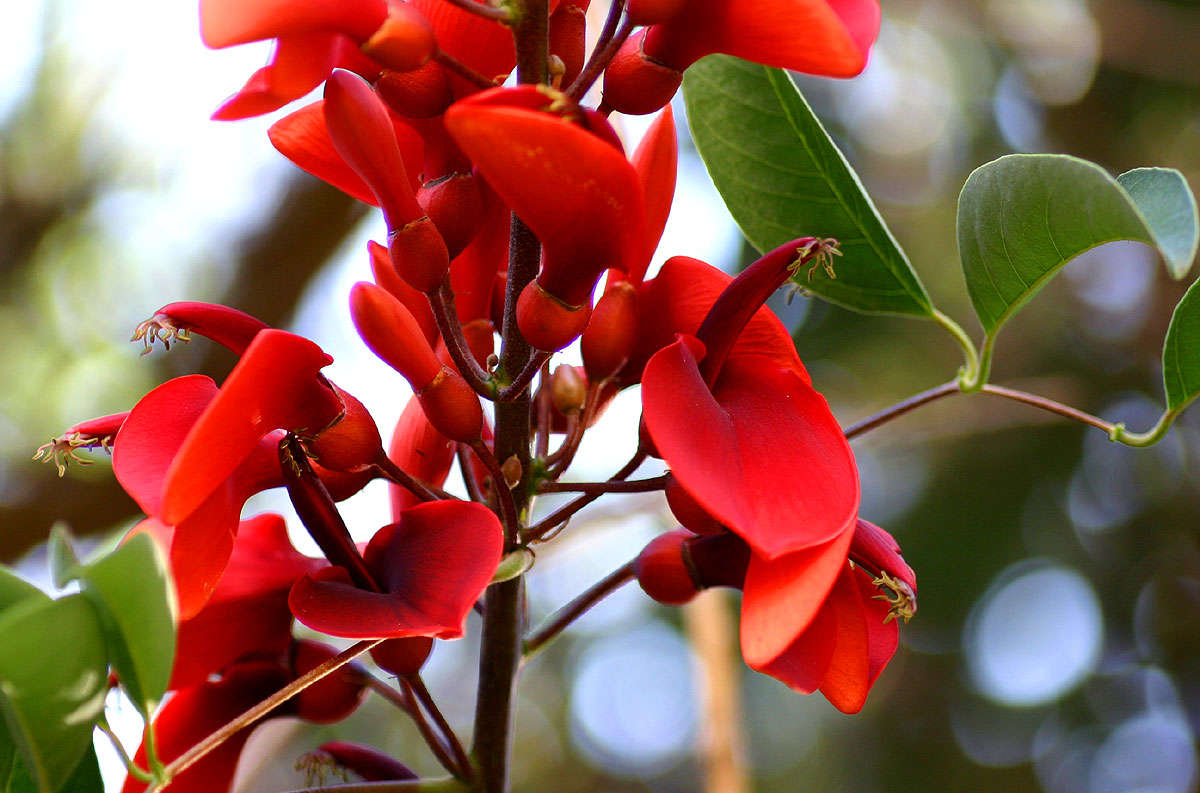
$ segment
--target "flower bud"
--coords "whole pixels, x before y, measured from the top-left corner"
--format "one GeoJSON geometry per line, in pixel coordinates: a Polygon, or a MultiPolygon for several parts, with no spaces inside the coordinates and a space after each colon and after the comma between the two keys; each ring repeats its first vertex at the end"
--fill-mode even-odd
{"type": "Polygon", "coordinates": [[[442,67],[431,60],[419,69],[403,72],[387,70],[375,82],[376,93],[393,112],[410,119],[432,118],[443,113],[453,100],[449,82],[442,67]]]}
{"type": "Polygon", "coordinates": [[[561,59],[563,71],[558,85],[565,87],[570,85],[576,78],[583,67],[585,52],[586,12],[575,3],[565,2],[560,5],[549,18],[549,52],[561,59]]]}
{"type": "Polygon", "coordinates": [[[449,255],[446,245],[431,217],[424,216],[389,232],[389,252],[394,268],[406,282],[421,292],[428,293],[436,291],[445,278],[449,268],[449,255]]]}
{"type": "Polygon", "coordinates": [[[607,285],[604,293],[593,310],[581,340],[581,350],[585,368],[591,381],[598,382],[609,378],[617,373],[629,358],[637,339],[637,316],[636,291],[632,284],[622,280],[607,285]]]}
{"type": "Polygon", "coordinates": [[[406,378],[417,393],[423,390],[439,375],[443,368],[427,341],[422,330],[410,312],[397,300],[378,286],[360,281],[351,289],[350,300],[352,319],[360,335],[375,354],[406,378]]]}
{"type": "MultiPolygon", "coordinates": [[[[347,665],[302,690],[294,700],[296,715],[305,720],[320,724],[328,724],[341,721],[352,713],[361,702],[365,687],[360,675],[347,665]]],[[[339,653],[337,649],[311,640],[296,640],[292,646],[290,662],[293,676],[300,677],[339,653]]]]}
{"type": "Polygon", "coordinates": [[[382,24],[360,48],[365,54],[385,67],[398,72],[406,72],[418,69],[428,62],[437,48],[433,30],[427,19],[409,3],[389,3],[388,15],[382,24]]]}
{"type": "Polygon", "coordinates": [[[345,413],[338,422],[306,442],[306,447],[322,467],[334,472],[350,473],[363,471],[374,466],[383,454],[381,437],[375,422],[361,401],[334,384],[334,390],[345,406],[345,413]]]}
{"type": "MultiPolygon", "coordinates": [[[[417,775],[405,765],[385,754],[369,747],[347,742],[336,741],[323,744],[318,749],[331,757],[338,766],[350,770],[367,782],[380,781],[396,781],[418,779],[417,775]]],[[[384,647],[394,642],[415,641],[417,640],[389,640],[371,651],[373,655],[380,647],[384,647]]]]}
{"type": "Polygon", "coordinates": [[[567,346],[582,333],[587,324],[591,311],[590,303],[575,306],[569,305],[548,292],[535,281],[527,285],[518,299],[517,312],[518,327],[525,338],[534,348],[549,352],[557,351],[567,346]]]}
{"type": "Polygon", "coordinates": [[[387,640],[371,649],[370,653],[374,661],[384,670],[400,677],[416,674],[426,661],[432,649],[434,639],[423,636],[417,636],[387,640]]]}
{"type": "Polygon", "coordinates": [[[465,443],[480,440],[483,428],[483,415],[478,396],[468,383],[456,372],[448,367],[442,367],[438,375],[425,387],[415,392],[423,410],[431,425],[448,438],[465,443]]]}
{"type": "Polygon", "coordinates": [[[673,475],[668,480],[664,493],[673,516],[685,528],[699,535],[709,535],[718,534],[726,530],[724,526],[698,504],[695,500],[682,486],[673,475]]]}
{"type": "Polygon", "coordinates": [[[483,197],[476,177],[471,173],[452,173],[424,183],[417,193],[417,200],[436,227],[444,241],[451,259],[456,258],[467,246],[478,232],[483,219],[484,209],[483,197]]]}
{"type": "Polygon", "coordinates": [[[691,600],[703,589],[695,581],[685,557],[686,553],[685,542],[694,535],[684,530],[676,530],[659,536],[653,540],[644,548],[635,561],[635,573],[640,586],[652,599],[667,605],[681,605],[691,600]]]}
{"type": "Polygon", "coordinates": [[[551,398],[554,408],[560,413],[565,415],[580,412],[585,404],[588,386],[587,381],[581,374],[578,368],[567,364],[563,364],[556,367],[551,380],[551,398]]]}
{"type": "Polygon", "coordinates": [[[654,60],[646,55],[643,46],[647,30],[643,30],[628,39],[610,63],[605,72],[603,95],[604,104],[618,112],[631,115],[641,115],[654,112],[669,102],[682,82],[682,72],[654,60]]]}
{"type": "Polygon", "coordinates": [[[372,275],[376,284],[394,297],[407,308],[417,322],[430,346],[436,344],[440,336],[427,296],[413,287],[397,273],[387,248],[372,240],[368,244],[372,275]]]}

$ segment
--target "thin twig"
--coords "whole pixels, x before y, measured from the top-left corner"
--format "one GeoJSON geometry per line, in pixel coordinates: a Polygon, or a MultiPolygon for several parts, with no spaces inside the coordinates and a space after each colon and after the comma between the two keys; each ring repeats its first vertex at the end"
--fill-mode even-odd
{"type": "Polygon", "coordinates": [[[149,783],[153,780],[153,775],[147,770],[140,768],[128,754],[117,736],[102,718],[94,726],[107,736],[117,754],[125,766],[129,774],[140,781],[149,783]]]}
{"type": "Polygon", "coordinates": [[[1026,404],[1091,426],[1103,431],[1111,437],[1115,429],[1115,425],[1098,417],[1048,398],[1013,389],[986,384],[981,387],[982,393],[990,394],[1026,404]]]}
{"type": "Polygon", "coordinates": [[[384,638],[359,641],[346,650],[329,659],[290,683],[277,692],[233,719],[164,767],[159,786],[154,790],[162,790],[179,774],[214,750],[239,731],[247,727],[286,701],[382,642],[384,638]]]}
{"type": "Polygon", "coordinates": [[[612,0],[605,24],[587,63],[565,93],[577,101],[587,92],[612,59],[632,30],[632,24],[626,21],[618,35],[618,27],[625,4],[625,0],[612,0]]]}
{"type": "Polygon", "coordinates": [[[492,478],[493,484],[493,491],[496,496],[507,543],[513,543],[519,531],[519,518],[512,491],[507,482],[500,464],[496,457],[481,439],[469,445],[488,470],[492,478]]]}
{"type": "Polygon", "coordinates": [[[496,399],[497,386],[492,376],[481,367],[475,359],[464,337],[462,326],[458,318],[453,294],[448,275],[436,291],[428,294],[429,303],[441,336],[454,363],[463,377],[479,395],[487,399],[496,399]]]}
{"type": "Polygon", "coordinates": [[[522,395],[526,390],[534,377],[541,369],[544,363],[548,361],[553,353],[542,351],[536,351],[513,381],[501,390],[495,398],[499,401],[511,401],[522,395]]]}
{"type": "Polygon", "coordinates": [[[466,780],[470,781],[473,777],[473,766],[456,734],[445,718],[419,674],[417,673],[405,678],[405,682],[417,700],[433,720],[453,755],[466,780]]]}
{"type": "Polygon", "coordinates": [[[537,418],[535,438],[535,456],[540,459],[547,457],[551,425],[551,379],[552,375],[549,366],[549,358],[543,364],[540,375],[536,403],[537,418]]]}
{"type": "Polygon", "coordinates": [[[392,483],[402,486],[424,501],[449,500],[456,497],[441,489],[427,484],[405,472],[388,457],[381,454],[376,464],[383,477],[392,483]]]}
{"type": "Polygon", "coordinates": [[[863,420],[852,425],[844,430],[845,438],[851,439],[891,421],[921,406],[937,400],[960,392],[957,381],[952,381],[939,386],[919,393],[885,409],[863,420]]]}
{"type": "Polygon", "coordinates": [[[630,560],[558,610],[545,621],[540,627],[527,637],[523,644],[523,662],[528,660],[550,641],[556,637],[572,623],[600,601],[633,579],[635,574],[635,560],[630,560]]]}
{"type": "Polygon", "coordinates": [[[651,492],[664,489],[669,479],[669,475],[665,475],[643,479],[628,481],[580,482],[543,482],[538,488],[538,493],[565,492],[604,493],[630,493],[651,492]]]}
{"type": "Polygon", "coordinates": [[[559,449],[554,452],[548,460],[551,464],[547,472],[550,479],[554,479],[561,475],[572,463],[579,449],[583,436],[593,421],[598,407],[600,393],[606,381],[597,381],[588,385],[582,415],[571,416],[576,420],[569,422],[567,435],[559,449]]]}
{"type": "Polygon", "coordinates": [[[380,680],[363,669],[365,684],[374,692],[409,715],[425,742],[440,764],[456,778],[465,778],[463,770],[459,768],[447,747],[428,722],[412,694],[401,679],[403,690],[398,690],[380,680]]]}
{"type": "Polygon", "coordinates": [[[507,23],[510,19],[510,15],[507,9],[495,7],[476,0],[444,0],[473,14],[495,21],[503,23],[507,23]]]}
{"type": "MultiPolygon", "coordinates": [[[[579,496],[524,532],[523,538],[526,543],[538,540],[569,518],[581,509],[599,498],[602,493],[596,492],[579,496]]],[[[607,481],[613,482],[626,480],[642,463],[648,455],[643,451],[639,450],[623,467],[607,481]]]]}
{"type": "Polygon", "coordinates": [[[477,87],[485,90],[496,87],[497,83],[473,69],[439,48],[434,51],[434,60],[455,74],[467,80],[477,87]]]}
{"type": "Polygon", "coordinates": [[[475,502],[483,504],[488,503],[476,474],[474,467],[470,462],[469,455],[470,448],[467,444],[456,443],[456,455],[462,477],[470,499],[475,502]]]}

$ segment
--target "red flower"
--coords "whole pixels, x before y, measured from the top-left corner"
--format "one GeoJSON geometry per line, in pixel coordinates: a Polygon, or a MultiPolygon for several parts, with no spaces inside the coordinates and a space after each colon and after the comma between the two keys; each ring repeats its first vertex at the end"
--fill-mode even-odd
{"type": "Polygon", "coordinates": [[[620,112],[636,114],[650,113],[666,104],[680,85],[683,70],[702,57],[712,53],[724,53],[767,65],[813,74],[840,77],[854,76],[863,70],[880,25],[880,10],[876,0],[684,0],[680,2],[631,4],[631,11],[645,22],[657,22],[629,39],[605,72],[604,104],[620,112]]]}
{"type": "Polygon", "coordinates": [[[644,549],[637,562],[638,581],[652,598],[671,604],[684,603],[702,588],[721,585],[743,589],[741,628],[742,653],[748,665],[775,678],[803,694],[819,690],[842,712],[853,713],[861,709],[870,689],[898,646],[898,627],[893,618],[909,619],[916,610],[915,575],[899,554],[899,548],[887,532],[859,519],[855,530],[824,546],[768,560],[730,532],[700,537],[681,529],[658,537],[644,549]]]}

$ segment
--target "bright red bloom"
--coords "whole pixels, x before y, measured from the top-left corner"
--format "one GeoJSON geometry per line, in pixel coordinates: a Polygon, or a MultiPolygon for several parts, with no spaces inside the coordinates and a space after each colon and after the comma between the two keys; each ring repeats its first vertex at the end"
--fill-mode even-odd
{"type": "Polygon", "coordinates": [[[708,586],[730,586],[743,589],[741,620],[741,647],[747,664],[805,694],[819,689],[836,708],[850,714],[863,708],[869,690],[898,647],[897,616],[906,619],[915,612],[916,578],[889,534],[864,520],[858,520],[854,531],[821,546],[767,560],[731,533],[700,537],[682,529],[660,537],[649,544],[638,559],[638,579],[647,593],[661,602],[678,605],[708,586]]]}
{"type": "MultiPolygon", "coordinates": [[[[643,419],[659,454],[668,462],[677,481],[706,510],[768,558],[830,543],[853,527],[859,501],[859,486],[853,455],[824,398],[814,390],[781,325],[757,314],[760,304],[786,277],[803,240],[779,247],[727,285],[693,336],[683,335],[651,357],[642,374],[643,419]],[[753,347],[742,339],[745,330],[755,334],[753,347]]],[[[681,286],[692,293],[706,291],[694,280],[681,286]]],[[[653,316],[655,324],[688,317],[653,316]]],[[[703,278],[704,269],[691,268],[703,278]]]]}
{"type": "Polygon", "coordinates": [[[849,77],[861,73],[879,29],[880,11],[877,0],[683,0],[678,9],[653,14],[664,18],[629,39],[605,72],[604,102],[619,112],[638,114],[652,112],[667,103],[681,82],[683,71],[700,58],[711,53],[724,53],[770,66],[826,76],[849,77]]]}
{"type": "Polygon", "coordinates": [[[429,636],[440,638],[461,638],[466,616],[490,581],[501,558],[503,531],[495,514],[480,504],[452,501],[423,503],[402,511],[399,521],[381,529],[372,539],[363,555],[366,566],[383,591],[374,592],[356,587],[342,568],[332,567],[298,580],[290,592],[289,603],[295,617],[307,626],[331,635],[360,639],[429,636]]]}

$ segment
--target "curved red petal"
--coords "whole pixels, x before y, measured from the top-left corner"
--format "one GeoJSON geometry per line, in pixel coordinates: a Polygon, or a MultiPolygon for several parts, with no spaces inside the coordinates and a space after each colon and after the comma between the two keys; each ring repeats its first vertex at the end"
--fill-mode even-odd
{"type": "MultiPolygon", "coordinates": [[[[411,4],[424,15],[433,28],[439,48],[487,78],[509,75],[516,63],[516,54],[511,30],[497,22],[469,12],[443,0],[410,0],[411,4]]],[[[477,92],[479,87],[455,74],[448,74],[455,96],[461,97],[477,92]]]]}
{"type": "Polygon", "coordinates": [[[833,706],[845,713],[857,713],[864,705],[872,680],[870,672],[870,648],[866,614],[855,571],[846,564],[830,592],[824,608],[833,613],[836,624],[834,652],[819,688],[833,706]]]}
{"type": "Polygon", "coordinates": [[[651,125],[632,158],[632,163],[642,185],[645,203],[646,218],[645,247],[640,261],[628,274],[628,280],[635,286],[642,283],[646,269],[659,243],[670,212],[677,180],[678,147],[672,109],[668,104],[651,125]]]}
{"type": "Polygon", "coordinates": [[[394,297],[407,308],[420,327],[428,344],[434,347],[440,336],[427,296],[408,284],[395,269],[388,248],[372,240],[368,244],[372,274],[376,284],[394,297]]]}
{"type": "MultiPolygon", "coordinates": [[[[236,717],[282,687],[287,681],[286,671],[278,665],[258,662],[242,664],[232,668],[219,681],[205,682],[178,692],[162,706],[153,722],[157,756],[165,763],[169,763],[236,717]]],[[[170,790],[174,793],[222,793],[230,788],[240,753],[250,734],[250,730],[241,730],[171,780],[170,790]]],[[[122,793],[141,793],[148,786],[130,775],[122,788],[122,793]]],[[[135,755],[135,761],[142,769],[147,766],[144,744],[135,755]]]]}
{"type": "Polygon", "coordinates": [[[868,645],[868,686],[873,685],[883,670],[894,655],[899,643],[899,623],[891,614],[890,604],[886,600],[879,597],[880,591],[872,582],[872,577],[859,568],[853,577],[859,592],[867,631],[868,645]]]}
{"type": "Polygon", "coordinates": [[[820,75],[846,77],[860,73],[866,65],[869,48],[878,32],[881,11],[875,0],[689,0],[687,8],[665,23],[650,27],[644,45],[645,54],[657,61],[681,71],[704,55],[720,52],[771,66],[820,75]]]}
{"type": "Polygon", "coordinates": [[[917,587],[915,572],[902,557],[900,547],[890,533],[859,517],[856,527],[850,553],[852,558],[859,561],[873,571],[885,573],[905,583],[916,593],[917,587]]]}
{"type": "Polygon", "coordinates": [[[270,329],[259,332],[212,402],[195,423],[168,469],[163,489],[162,516],[166,522],[176,524],[196,510],[229,475],[257,449],[260,439],[275,429],[315,432],[329,425],[341,412],[342,406],[334,392],[319,375],[320,369],[333,362],[315,343],[285,331],[270,329]]]}
{"type": "Polygon", "coordinates": [[[292,0],[200,0],[201,37],[207,47],[220,48],[249,42],[317,31],[342,31],[364,42],[387,18],[387,3],[383,0],[315,0],[298,4],[292,0]]]}
{"type": "Polygon", "coordinates": [[[303,96],[322,83],[337,64],[341,48],[339,35],[326,32],[313,32],[280,38],[268,64],[254,73],[241,90],[224,102],[213,115],[213,120],[234,120],[251,117],[271,112],[303,96]]]}
{"type": "MultiPolygon", "coordinates": [[[[428,484],[439,487],[444,484],[455,458],[456,444],[444,436],[429,423],[417,398],[411,398],[397,422],[390,441],[388,453],[393,462],[403,470],[428,484]]],[[[403,511],[420,503],[421,499],[400,485],[389,484],[389,492],[393,521],[400,521],[403,511]]]]}
{"type": "MultiPolygon", "coordinates": [[[[718,297],[733,280],[731,276],[697,259],[679,256],[666,261],[657,276],[640,287],[638,295],[638,343],[622,376],[626,380],[637,380],[646,360],[660,349],[672,343],[678,333],[694,334],[718,297]]],[[[771,358],[779,366],[793,371],[807,384],[810,379],[797,353],[790,334],[776,315],[768,307],[762,307],[755,314],[739,336],[730,353],[730,358],[753,354],[771,358]]]]}
{"type": "Polygon", "coordinates": [[[660,454],[668,462],[676,479],[702,506],[767,558],[826,543],[851,529],[855,521],[860,495],[854,457],[824,398],[790,370],[781,369],[766,357],[748,356],[728,359],[714,392],[708,391],[698,368],[697,355],[704,347],[689,336],[654,355],[645,367],[642,395],[644,421],[660,454]]]}
{"type": "Polygon", "coordinates": [[[445,115],[446,128],[504,202],[528,224],[542,242],[546,253],[538,283],[550,294],[572,306],[585,302],[602,271],[609,267],[630,271],[645,248],[644,211],[640,184],[631,164],[605,140],[556,115],[522,107],[507,107],[490,103],[503,93],[488,93],[481,98],[462,101],[451,107],[445,115]]]}
{"type": "Polygon", "coordinates": [[[740,630],[743,655],[750,666],[759,669],[774,663],[789,652],[789,648],[799,636],[814,626],[830,591],[842,568],[847,567],[846,552],[850,542],[850,531],[824,545],[801,550],[773,560],[752,552],[744,583],[740,630]]]}
{"type": "Polygon", "coordinates": [[[404,511],[400,521],[378,532],[365,553],[365,560],[387,592],[382,594],[356,589],[338,567],[336,573],[302,577],[292,588],[288,601],[296,618],[309,627],[332,635],[350,638],[396,638],[412,636],[461,637],[466,616],[491,579],[501,555],[503,533],[495,514],[480,504],[444,501],[421,504],[404,511]]]}

